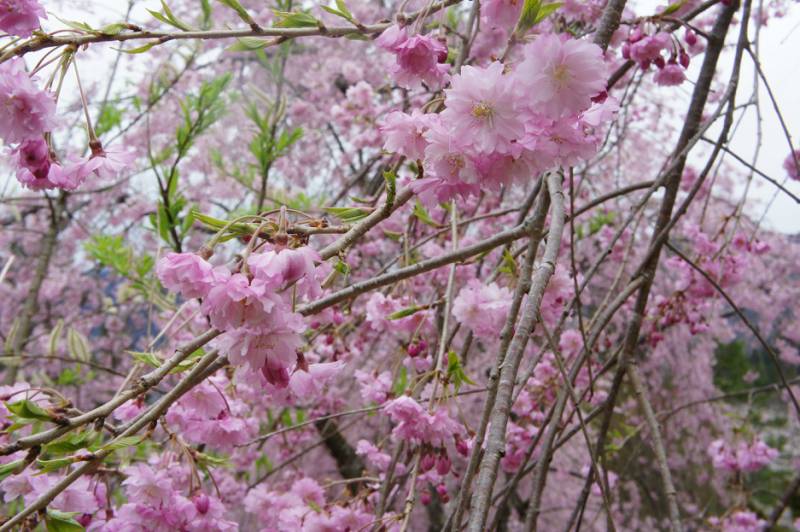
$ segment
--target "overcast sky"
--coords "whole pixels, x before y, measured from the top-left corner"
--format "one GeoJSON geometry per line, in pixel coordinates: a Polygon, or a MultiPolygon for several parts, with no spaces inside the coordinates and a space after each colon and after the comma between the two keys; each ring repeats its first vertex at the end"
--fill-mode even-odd
{"type": "MultiPolygon", "coordinates": [[[[796,135],[800,135],[800,47],[800,6],[794,4],[785,17],[770,20],[767,28],[762,32],[760,41],[762,66],[794,141],[797,146],[796,135]]],[[[757,176],[749,193],[748,212],[752,216],[759,219],[772,200],[764,222],[765,227],[787,233],[800,233],[800,207],[784,194],[775,195],[776,187],[757,176]]],[[[783,161],[789,153],[789,146],[766,92],[762,87],[761,100],[763,127],[763,141],[757,165],[760,170],[782,183],[786,175],[782,167],[783,161]]],[[[66,0],[61,5],[57,14],[69,19],[82,19],[91,24],[122,19],[128,4],[127,0],[66,0]]],[[[756,118],[754,112],[748,112],[731,141],[731,149],[750,162],[756,143],[756,118]]],[[[751,93],[753,74],[752,63],[745,57],[739,103],[751,93]]],[[[140,20],[147,15],[145,8],[160,10],[160,0],[138,0],[133,19],[140,20]]],[[[101,59],[96,66],[81,69],[87,79],[102,79],[107,73],[107,64],[101,59]]],[[[656,6],[665,4],[656,0],[630,0],[643,8],[639,13],[655,10],[656,6]]],[[[800,182],[792,181],[785,184],[794,193],[800,196],[800,182]]],[[[105,50],[102,55],[110,61],[114,53],[109,45],[102,45],[105,50]]],[[[692,88],[685,83],[680,89],[685,97],[692,88]]],[[[51,23],[61,25],[57,20],[51,18],[51,23]]],[[[695,61],[692,68],[696,68],[699,61],[695,61]]]]}

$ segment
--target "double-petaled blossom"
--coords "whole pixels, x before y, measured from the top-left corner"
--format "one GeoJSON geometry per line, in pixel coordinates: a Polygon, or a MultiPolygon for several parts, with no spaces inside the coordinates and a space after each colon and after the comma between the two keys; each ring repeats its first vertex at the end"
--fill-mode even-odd
{"type": "Polygon", "coordinates": [[[520,16],[524,0],[488,0],[480,3],[480,11],[482,22],[489,27],[497,27],[509,30],[515,26],[520,16]]]}
{"type": "Polygon", "coordinates": [[[385,150],[403,155],[411,160],[418,160],[423,158],[427,144],[424,134],[434,119],[433,115],[425,114],[415,109],[411,114],[395,111],[388,114],[383,120],[380,126],[380,130],[384,136],[385,141],[383,146],[385,150]]]}
{"type": "Polygon", "coordinates": [[[664,86],[676,86],[682,84],[686,77],[684,68],[677,64],[670,62],[656,72],[653,80],[658,84],[664,86]]]}
{"type": "Polygon", "coordinates": [[[11,152],[15,156],[17,180],[25,187],[32,190],[41,190],[58,188],[69,191],[76,190],[85,180],[100,164],[96,159],[71,159],[62,164],[53,160],[49,147],[42,136],[25,140],[11,152]]]}
{"type": "Polygon", "coordinates": [[[0,31],[23,38],[31,36],[32,32],[40,27],[39,18],[47,18],[46,13],[42,5],[36,0],[0,0],[0,31]]]}
{"type": "Polygon", "coordinates": [[[469,131],[468,142],[476,151],[484,153],[496,152],[507,153],[511,151],[511,143],[524,133],[524,128],[517,105],[518,99],[513,96],[512,76],[504,75],[504,65],[499,62],[494,62],[484,68],[464,65],[459,75],[453,77],[451,87],[445,90],[446,98],[446,108],[440,115],[446,128],[462,133],[469,131]]]}
{"type": "Polygon", "coordinates": [[[465,432],[463,426],[451,418],[444,407],[437,408],[433,413],[429,413],[417,402],[413,398],[406,396],[401,396],[385,404],[384,410],[396,425],[392,432],[395,437],[415,444],[426,443],[436,447],[441,447],[452,438],[463,436],[465,432]]]}
{"type": "Polygon", "coordinates": [[[751,443],[741,441],[734,445],[720,439],[712,442],[707,449],[708,454],[715,468],[731,472],[753,472],[762,469],[771,463],[778,455],[778,451],[771,448],[758,438],[751,443]]]}
{"type": "Polygon", "coordinates": [[[317,279],[315,261],[321,260],[319,255],[312,247],[305,246],[295,249],[276,249],[249,256],[248,263],[256,280],[261,281],[270,289],[281,291],[295,284],[298,295],[316,297],[321,293],[321,288],[317,279]]]}
{"type": "Polygon", "coordinates": [[[511,303],[512,296],[509,288],[499,287],[495,282],[486,285],[473,278],[466,287],[462,289],[453,301],[453,316],[465,326],[469,327],[478,338],[497,338],[506,319],[511,303]]]}
{"type": "Polygon", "coordinates": [[[186,298],[204,298],[218,280],[219,275],[215,274],[212,265],[198,255],[191,253],[178,253],[170,252],[158,261],[156,268],[156,273],[163,286],[171,291],[179,293],[186,298]]]}
{"type": "Polygon", "coordinates": [[[520,97],[529,102],[535,112],[554,118],[576,114],[589,108],[593,97],[605,89],[606,79],[606,70],[601,50],[598,46],[586,41],[562,37],[552,34],[540,35],[534,42],[525,46],[523,50],[524,59],[513,72],[513,83],[520,97]]]}
{"type": "Polygon", "coordinates": [[[49,93],[38,88],[25,69],[23,59],[14,58],[0,64],[0,138],[7,143],[16,143],[32,138],[41,137],[43,133],[51,130],[56,124],[55,113],[56,106],[53,97],[49,93]]]}
{"type": "Polygon", "coordinates": [[[446,63],[447,55],[447,47],[443,42],[429,35],[416,35],[408,37],[407,28],[400,28],[396,25],[388,28],[376,40],[376,44],[382,48],[396,54],[396,62],[391,69],[392,77],[398,85],[411,89],[417,88],[424,82],[429,88],[438,89],[446,80],[449,67],[446,63]]]}

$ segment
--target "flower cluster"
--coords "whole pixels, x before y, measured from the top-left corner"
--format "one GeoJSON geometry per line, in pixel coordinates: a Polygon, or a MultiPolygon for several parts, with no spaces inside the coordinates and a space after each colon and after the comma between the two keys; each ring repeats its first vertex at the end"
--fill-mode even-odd
{"type": "Polygon", "coordinates": [[[600,48],[585,41],[543,34],[522,49],[523,59],[510,74],[503,63],[494,62],[484,67],[464,66],[445,91],[446,107],[441,114],[411,114],[391,113],[384,121],[381,129],[385,137],[384,148],[412,159],[422,159],[426,177],[412,183],[412,187],[425,203],[441,202],[458,195],[464,197],[477,194],[482,189],[496,190],[513,183],[530,181],[537,174],[559,165],[572,165],[593,155],[598,141],[597,127],[612,118],[616,103],[610,99],[593,105],[593,100],[604,100],[605,69],[600,48]]]}
{"type": "Polygon", "coordinates": [[[753,472],[762,469],[771,463],[778,455],[778,451],[770,447],[758,438],[751,443],[740,441],[735,447],[723,440],[719,439],[712,442],[708,448],[708,453],[715,468],[731,472],[753,472]]]}
{"type": "Polygon", "coordinates": [[[512,294],[508,288],[500,287],[495,283],[486,285],[473,278],[459,293],[453,301],[453,315],[460,322],[471,329],[476,337],[489,339],[497,337],[506,319],[511,303],[512,294]]]}
{"type": "MultiPolygon", "coordinates": [[[[55,156],[48,139],[49,133],[57,124],[55,100],[51,94],[37,87],[35,81],[25,70],[23,59],[14,58],[0,65],[0,139],[9,144],[17,144],[11,151],[11,157],[16,167],[16,177],[22,185],[32,190],[38,190],[58,188],[71,191],[77,189],[91,173],[96,173],[102,177],[116,175],[132,161],[132,156],[126,153],[104,151],[99,141],[95,141],[91,155],[88,159],[75,157],[60,162],[55,156]]],[[[4,8],[0,3],[0,23],[2,19],[4,8]]]]}
{"type": "Polygon", "coordinates": [[[378,46],[396,55],[396,62],[390,71],[396,83],[401,86],[410,89],[417,88],[424,82],[429,88],[438,89],[446,82],[449,66],[446,62],[448,53],[446,45],[441,41],[429,35],[416,35],[409,37],[407,28],[394,25],[383,32],[375,42],[378,46]]]}
{"type": "Polygon", "coordinates": [[[217,497],[201,492],[195,493],[191,498],[186,496],[185,487],[190,484],[190,473],[187,468],[173,463],[155,464],[136,463],[122,470],[126,477],[123,483],[128,501],[117,509],[113,518],[102,524],[101,530],[109,532],[126,532],[136,530],[184,530],[188,532],[227,532],[240,529],[235,522],[225,519],[227,511],[225,506],[217,497]]]}
{"type": "Polygon", "coordinates": [[[0,0],[0,31],[20,37],[29,37],[34,30],[38,29],[40,25],[39,18],[48,18],[44,9],[38,0],[0,0]]]}
{"type": "Polygon", "coordinates": [[[385,404],[383,410],[396,425],[392,432],[395,437],[415,444],[426,443],[435,447],[442,447],[452,438],[461,438],[464,434],[464,428],[456,421],[451,418],[445,408],[439,407],[433,413],[429,413],[416,401],[412,398],[407,396],[401,396],[385,404]]]}
{"type": "MultiPolygon", "coordinates": [[[[681,85],[686,79],[685,71],[690,63],[690,55],[681,43],[674,39],[672,35],[663,31],[658,31],[649,36],[640,26],[632,30],[622,48],[622,56],[637,63],[642,70],[648,70],[653,64],[657,69],[654,79],[657,84],[667,86],[681,85]],[[667,58],[661,53],[667,51],[667,58]]],[[[690,30],[686,32],[685,43],[690,51],[696,51],[698,44],[698,39],[695,33],[690,30]]]]}
{"type": "Polygon", "coordinates": [[[327,502],[323,488],[313,479],[305,477],[295,480],[288,490],[273,490],[265,483],[260,484],[250,491],[244,499],[244,509],[257,518],[258,530],[264,531],[283,530],[364,530],[374,521],[374,515],[370,513],[360,504],[341,505],[327,502]]]}
{"type": "MultiPolygon", "coordinates": [[[[205,260],[197,255],[185,253],[171,253],[160,260],[157,266],[157,275],[166,288],[178,292],[186,298],[203,297],[202,307],[213,327],[228,333],[216,341],[216,345],[227,354],[231,363],[238,366],[246,366],[251,372],[261,372],[269,383],[279,387],[287,387],[290,379],[289,369],[298,361],[297,349],[304,343],[301,334],[305,329],[302,317],[293,311],[293,299],[299,297],[315,297],[321,293],[315,262],[319,257],[315,251],[307,246],[296,249],[273,249],[250,255],[247,262],[248,273],[232,272],[225,267],[214,268],[205,260]]],[[[298,363],[298,369],[308,371],[302,365],[298,363]]]]}

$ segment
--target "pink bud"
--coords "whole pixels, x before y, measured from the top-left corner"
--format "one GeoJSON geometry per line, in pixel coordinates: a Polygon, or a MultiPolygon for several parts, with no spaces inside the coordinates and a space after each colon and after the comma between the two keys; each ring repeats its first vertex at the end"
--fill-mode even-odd
{"type": "Polygon", "coordinates": [[[451,462],[447,454],[443,453],[439,458],[436,464],[436,470],[438,474],[443,476],[447,474],[450,470],[451,466],[451,462]]]}
{"type": "Polygon", "coordinates": [[[688,54],[684,51],[682,49],[679,56],[679,61],[680,63],[684,68],[688,68],[690,63],[690,58],[688,54]]]}
{"type": "Polygon", "coordinates": [[[455,445],[456,451],[461,455],[465,457],[469,455],[469,449],[468,445],[466,441],[460,438],[456,438],[455,445]]]}
{"type": "Polygon", "coordinates": [[[412,343],[408,345],[407,350],[408,355],[413,358],[419,355],[421,351],[421,349],[418,343],[412,343]]]}
{"type": "Polygon", "coordinates": [[[630,59],[630,44],[626,42],[626,43],[623,44],[622,49],[622,57],[627,60],[630,59]]]}
{"type": "Polygon", "coordinates": [[[433,467],[437,465],[435,456],[431,454],[426,454],[421,457],[420,463],[420,471],[425,472],[430,471],[433,467]]]}
{"type": "Polygon", "coordinates": [[[432,499],[431,496],[430,492],[426,490],[425,490],[421,492],[420,497],[420,501],[422,505],[426,506],[430,504],[432,499]]]}
{"type": "Polygon", "coordinates": [[[208,512],[210,505],[210,501],[207,495],[203,493],[201,493],[194,498],[194,503],[196,508],[199,513],[204,515],[208,512]]]}
{"type": "Polygon", "coordinates": [[[666,65],[664,58],[659,56],[660,57],[655,58],[653,62],[659,69],[663,69],[666,65]]]}
{"type": "Polygon", "coordinates": [[[697,43],[698,40],[696,34],[691,30],[687,30],[685,36],[685,40],[688,45],[693,46],[697,43]]]}
{"type": "Polygon", "coordinates": [[[443,503],[447,503],[449,500],[449,496],[448,494],[446,485],[442,483],[440,483],[440,484],[436,486],[436,490],[439,497],[443,503]]]}

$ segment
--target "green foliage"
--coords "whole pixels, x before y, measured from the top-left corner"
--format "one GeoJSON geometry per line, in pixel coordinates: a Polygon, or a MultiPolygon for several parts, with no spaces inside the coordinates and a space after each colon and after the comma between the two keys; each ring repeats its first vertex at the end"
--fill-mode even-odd
{"type": "Polygon", "coordinates": [[[198,91],[189,95],[180,103],[182,119],[176,130],[176,145],[151,157],[151,163],[159,176],[163,175],[163,180],[159,177],[159,185],[162,193],[157,206],[157,212],[150,216],[150,224],[163,240],[177,250],[191,227],[194,220],[191,207],[186,215],[183,214],[188,206],[186,198],[179,192],[178,185],[180,176],[178,166],[181,160],[186,156],[196,140],[212,126],[223,115],[226,105],[222,95],[231,78],[229,73],[209,81],[203,82],[198,91]],[[165,164],[170,158],[171,164],[165,164]],[[161,165],[161,171],[156,170],[161,165]]]}
{"type": "Polygon", "coordinates": [[[402,395],[405,391],[407,387],[408,383],[408,374],[407,370],[405,366],[401,366],[396,377],[395,378],[392,387],[392,391],[394,396],[398,396],[402,395]]]}
{"type": "Polygon", "coordinates": [[[343,0],[335,0],[336,8],[328,6],[321,6],[324,10],[330,13],[340,17],[346,20],[354,25],[359,26],[360,24],[355,18],[348,8],[343,0]]]}
{"type": "Polygon", "coordinates": [[[161,4],[164,12],[160,12],[149,9],[147,10],[153,17],[162,22],[184,31],[191,31],[193,28],[176,17],[164,0],[161,0],[161,4]]]}
{"type": "Polygon", "coordinates": [[[358,207],[327,207],[324,209],[346,223],[352,223],[362,219],[369,215],[372,211],[371,210],[358,207]]]}
{"type": "Polygon", "coordinates": [[[463,384],[475,385],[475,382],[468,377],[465,372],[462,364],[456,352],[452,350],[448,352],[448,362],[447,373],[448,379],[453,385],[457,393],[463,384]]]}
{"type": "Polygon", "coordinates": [[[414,206],[412,214],[423,223],[432,227],[438,228],[442,228],[442,225],[434,221],[428,212],[419,200],[417,200],[414,206]]]}
{"type": "Polygon", "coordinates": [[[274,27],[290,28],[323,27],[322,23],[308,12],[304,11],[293,12],[274,10],[275,20],[274,27]]]}
{"type": "Polygon", "coordinates": [[[78,514],[76,512],[69,513],[47,508],[45,521],[47,532],[83,532],[84,528],[72,517],[78,514]]]}
{"type": "Polygon", "coordinates": [[[719,345],[716,350],[715,354],[716,362],[714,366],[714,383],[719,389],[725,393],[734,393],[743,391],[753,386],[753,384],[746,383],[743,378],[752,368],[752,364],[747,354],[745,343],[741,340],[737,340],[730,343],[719,345]]]}
{"type": "Polygon", "coordinates": [[[426,307],[413,305],[399,310],[392,313],[386,318],[389,320],[396,320],[404,318],[412,315],[422,310],[426,310],[426,307]]]}
{"type": "Polygon", "coordinates": [[[543,3],[541,0],[525,0],[523,6],[521,14],[517,24],[515,32],[520,35],[524,34],[551,14],[560,7],[564,3],[560,2],[543,3]]]}
{"type": "Polygon", "coordinates": [[[94,128],[97,135],[101,136],[110,131],[121,124],[122,118],[122,111],[111,103],[105,103],[102,107],[94,128]]]}
{"type": "Polygon", "coordinates": [[[53,416],[44,409],[33,402],[28,400],[22,400],[11,403],[4,403],[7,409],[18,418],[24,422],[27,422],[35,420],[47,421],[51,420],[53,416]]]}

